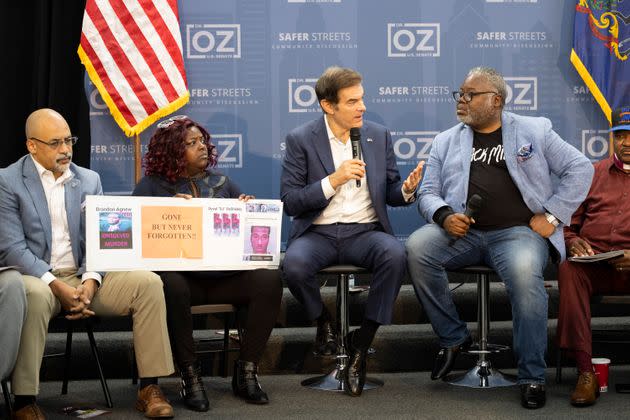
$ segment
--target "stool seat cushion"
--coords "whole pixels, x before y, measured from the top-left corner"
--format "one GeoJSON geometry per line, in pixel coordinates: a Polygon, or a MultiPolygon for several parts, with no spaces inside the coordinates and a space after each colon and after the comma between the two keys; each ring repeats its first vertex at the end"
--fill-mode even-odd
{"type": "Polygon", "coordinates": [[[333,265],[320,270],[320,273],[337,274],[355,274],[364,273],[368,272],[368,269],[352,265],[333,265]]]}
{"type": "Polygon", "coordinates": [[[483,265],[476,265],[472,266],[468,266],[453,270],[448,270],[452,272],[453,272],[469,274],[491,274],[495,273],[493,269],[487,266],[483,265]]]}

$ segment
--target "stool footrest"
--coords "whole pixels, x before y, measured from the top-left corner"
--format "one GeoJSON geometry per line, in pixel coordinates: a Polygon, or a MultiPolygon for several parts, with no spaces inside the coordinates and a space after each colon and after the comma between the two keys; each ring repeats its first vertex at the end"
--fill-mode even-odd
{"type": "Polygon", "coordinates": [[[510,350],[510,347],[506,345],[491,344],[487,344],[487,349],[484,351],[479,349],[479,345],[475,343],[472,347],[464,352],[466,354],[492,354],[510,350]]]}
{"type": "Polygon", "coordinates": [[[493,388],[511,386],[517,385],[515,376],[504,374],[497,370],[492,368],[490,362],[486,361],[479,363],[473,368],[463,374],[455,375],[450,375],[444,379],[447,382],[452,385],[469,387],[472,388],[493,388]]]}

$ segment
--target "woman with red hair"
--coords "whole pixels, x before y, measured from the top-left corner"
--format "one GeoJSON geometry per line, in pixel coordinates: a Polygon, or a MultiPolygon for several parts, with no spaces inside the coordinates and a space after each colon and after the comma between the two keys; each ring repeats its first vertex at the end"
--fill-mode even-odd
{"type": "MultiPolygon", "coordinates": [[[[193,326],[190,305],[229,303],[248,309],[239,357],[235,364],[232,385],[234,394],[251,403],[268,404],[268,396],[261,388],[257,378],[258,363],[275,322],[279,311],[282,292],[282,286],[279,271],[261,269],[240,271],[166,272],[159,273],[163,281],[167,311],[167,320],[172,350],[182,378],[182,396],[187,406],[196,411],[208,411],[209,405],[201,377],[201,370],[194,353],[193,326]]],[[[217,164],[217,153],[208,133],[202,126],[185,116],[175,116],[161,122],[150,140],[144,160],[145,175],[133,191],[133,196],[174,196],[186,198],[237,198],[244,201],[254,197],[242,193],[237,185],[226,176],[212,169],[217,164]]]]}

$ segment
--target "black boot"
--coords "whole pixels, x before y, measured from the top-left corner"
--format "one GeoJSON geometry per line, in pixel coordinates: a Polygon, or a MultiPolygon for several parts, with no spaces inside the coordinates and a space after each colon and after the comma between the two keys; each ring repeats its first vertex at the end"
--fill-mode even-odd
{"type": "Polygon", "coordinates": [[[343,381],[346,394],[353,396],[360,396],[364,387],[366,379],[367,351],[358,349],[354,346],[353,338],[357,330],[351,332],[346,336],[346,340],[349,358],[348,363],[344,372],[343,381]]]}
{"type": "Polygon", "coordinates": [[[234,395],[244,399],[246,402],[256,404],[266,404],[269,402],[267,394],[262,390],[258,381],[257,374],[258,367],[256,363],[239,360],[235,361],[235,363],[232,384],[234,395]]]}
{"type": "Polygon", "coordinates": [[[209,410],[209,402],[206,394],[201,375],[201,369],[197,363],[193,363],[182,367],[180,370],[182,381],[182,388],[180,393],[187,407],[195,411],[204,412],[209,410]]]}

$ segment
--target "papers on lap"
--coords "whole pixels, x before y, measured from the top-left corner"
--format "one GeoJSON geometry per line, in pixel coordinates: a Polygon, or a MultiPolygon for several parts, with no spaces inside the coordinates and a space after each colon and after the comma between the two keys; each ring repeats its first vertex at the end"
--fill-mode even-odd
{"type": "Polygon", "coordinates": [[[170,197],[88,196],[86,200],[86,265],[88,271],[123,271],[144,269],[153,271],[212,270],[242,270],[262,268],[276,269],[279,265],[282,214],[283,208],[280,200],[250,200],[245,202],[234,199],[187,199],[170,197]]]}
{"type": "Polygon", "coordinates": [[[624,250],[617,250],[613,251],[592,255],[594,256],[571,257],[567,259],[572,262],[587,263],[600,262],[605,261],[619,257],[624,255],[624,250]]]}

